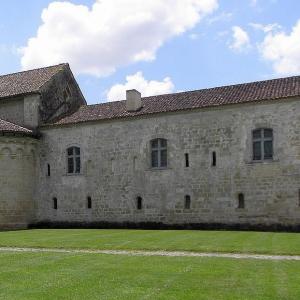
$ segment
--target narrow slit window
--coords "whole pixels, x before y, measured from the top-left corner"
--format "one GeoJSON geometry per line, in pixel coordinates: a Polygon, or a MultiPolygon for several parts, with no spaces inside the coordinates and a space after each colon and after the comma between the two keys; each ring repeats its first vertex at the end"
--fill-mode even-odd
{"type": "Polygon", "coordinates": [[[216,153],[214,150],[212,153],[212,166],[216,166],[216,153]]]}
{"type": "Polygon", "coordinates": [[[243,193],[239,193],[238,198],[238,208],[242,209],[245,208],[245,198],[243,193]]]}
{"type": "Polygon", "coordinates": [[[137,197],[137,209],[140,210],[142,209],[142,197],[137,197]]]}
{"type": "Polygon", "coordinates": [[[300,208],[300,188],[298,191],[298,205],[300,208]]]}
{"type": "Polygon", "coordinates": [[[92,208],[92,199],[89,195],[87,198],[87,208],[90,209],[92,208]]]}
{"type": "Polygon", "coordinates": [[[53,209],[56,210],[58,209],[58,202],[56,197],[54,197],[53,200],[53,209]]]}
{"type": "Polygon", "coordinates": [[[51,169],[50,164],[47,164],[47,176],[50,177],[51,173],[51,169]]]}
{"type": "Polygon", "coordinates": [[[190,209],[191,205],[191,199],[190,195],[186,195],[185,198],[185,204],[184,205],[185,209],[190,209]]]}
{"type": "Polygon", "coordinates": [[[189,167],[190,163],[189,162],[189,154],[187,153],[185,153],[185,167],[189,167]]]}

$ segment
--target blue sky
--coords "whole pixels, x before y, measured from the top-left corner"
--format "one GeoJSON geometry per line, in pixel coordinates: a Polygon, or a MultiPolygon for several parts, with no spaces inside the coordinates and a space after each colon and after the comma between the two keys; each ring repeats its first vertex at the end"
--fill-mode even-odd
{"type": "Polygon", "coordinates": [[[151,0],[156,3],[146,8],[134,4],[141,0],[79,0],[75,0],[53,5],[54,1],[46,0],[2,0],[0,6],[0,73],[4,74],[65,61],[70,63],[88,103],[97,103],[122,98],[126,88],[140,88],[144,95],[190,90],[300,74],[300,4],[299,0],[210,0],[183,0],[175,0],[187,3],[190,9],[185,12],[176,9],[171,5],[167,9],[161,5],[160,0],[151,0]],[[132,25],[121,26],[115,25],[115,20],[119,20],[128,13],[131,17],[132,25]],[[144,16],[153,13],[149,23],[134,17],[140,13],[144,16]],[[173,18],[167,26],[161,19],[173,18]],[[34,43],[28,44],[29,38],[36,38],[34,43]],[[44,21],[40,16],[46,9],[44,21]],[[60,47],[50,49],[56,42],[60,47]],[[130,10],[122,4],[131,5],[130,10]],[[174,29],[178,24],[180,33],[174,29]],[[105,1],[111,2],[104,6],[105,1]],[[155,15],[161,16],[155,20],[155,15]],[[209,4],[202,5],[201,1],[209,4]],[[200,4],[194,5],[193,1],[200,4]],[[38,29],[42,32],[39,36],[38,29]],[[190,22],[185,21],[190,18],[190,22]]]}

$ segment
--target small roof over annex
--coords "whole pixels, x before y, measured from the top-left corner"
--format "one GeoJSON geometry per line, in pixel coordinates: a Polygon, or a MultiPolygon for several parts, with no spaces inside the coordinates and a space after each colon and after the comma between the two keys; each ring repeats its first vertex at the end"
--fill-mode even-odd
{"type": "Polygon", "coordinates": [[[31,130],[21,126],[15,124],[4,120],[0,119],[0,135],[18,135],[35,137],[36,136],[34,132],[31,130]]]}

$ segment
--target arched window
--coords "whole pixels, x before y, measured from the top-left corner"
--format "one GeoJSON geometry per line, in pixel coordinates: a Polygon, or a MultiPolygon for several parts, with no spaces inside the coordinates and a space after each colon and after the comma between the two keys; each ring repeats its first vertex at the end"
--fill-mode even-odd
{"type": "Polygon", "coordinates": [[[136,202],[137,206],[137,209],[140,210],[142,209],[142,197],[138,196],[140,197],[137,197],[137,204],[136,202]]]}
{"type": "Polygon", "coordinates": [[[67,150],[67,154],[68,174],[79,174],[81,171],[81,165],[80,148],[78,147],[69,147],[67,150]]]}
{"type": "Polygon", "coordinates": [[[268,129],[262,128],[264,129],[258,129],[254,130],[252,134],[253,144],[253,160],[256,161],[260,161],[273,159],[273,131],[272,129],[268,129]]]}
{"type": "Polygon", "coordinates": [[[185,203],[184,208],[186,209],[190,209],[191,205],[191,199],[190,195],[186,195],[185,198],[185,203]]]}
{"type": "Polygon", "coordinates": [[[155,139],[151,141],[151,164],[152,168],[166,168],[167,166],[167,140],[165,139],[155,139]]]}
{"type": "Polygon", "coordinates": [[[245,208],[245,200],[244,195],[243,193],[239,193],[238,196],[238,208],[242,209],[245,208]]]}

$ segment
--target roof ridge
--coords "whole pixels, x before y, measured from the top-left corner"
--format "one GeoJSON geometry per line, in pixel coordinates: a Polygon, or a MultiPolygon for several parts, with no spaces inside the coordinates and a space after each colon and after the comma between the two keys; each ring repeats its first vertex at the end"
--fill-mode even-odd
{"type": "Polygon", "coordinates": [[[67,63],[62,63],[58,64],[49,66],[36,68],[32,69],[26,70],[15,72],[4,74],[0,75],[0,77],[4,77],[12,75],[15,75],[28,72],[40,70],[44,69],[48,69],[60,66],[65,66],[70,64],[67,63]]]}

